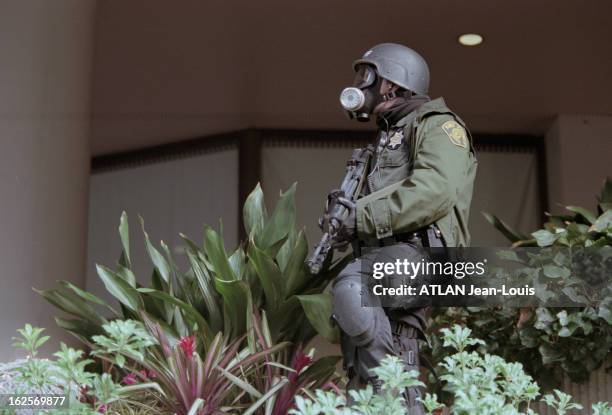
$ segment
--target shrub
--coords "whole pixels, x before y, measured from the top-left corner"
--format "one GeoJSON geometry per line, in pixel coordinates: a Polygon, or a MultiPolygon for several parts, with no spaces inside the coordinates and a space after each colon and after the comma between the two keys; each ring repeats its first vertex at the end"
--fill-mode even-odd
{"type": "MultiPolygon", "coordinates": [[[[455,326],[441,330],[444,345],[454,350],[454,354],[446,357],[440,365],[444,389],[453,396],[450,413],[454,415],[507,415],[536,414],[531,407],[539,394],[539,387],[530,376],[525,373],[520,363],[509,363],[500,357],[473,350],[476,346],[481,349],[485,342],[471,337],[471,329],[455,326]]],[[[382,394],[374,395],[370,385],[365,390],[349,392],[355,403],[347,406],[345,397],[330,391],[317,390],[313,399],[296,398],[297,409],[289,412],[294,415],[358,415],[409,414],[404,408],[403,388],[421,383],[416,380],[416,372],[405,373],[403,362],[395,357],[387,357],[373,372],[382,383],[382,394]]],[[[562,415],[573,409],[582,409],[581,405],[571,402],[571,396],[555,390],[553,395],[545,395],[542,400],[547,405],[553,408],[557,414],[562,415]]],[[[443,407],[439,402],[436,395],[426,394],[422,401],[428,415],[443,407]]],[[[601,402],[593,405],[593,415],[612,414],[609,404],[601,402]]]]}
{"type": "MultiPolygon", "coordinates": [[[[537,277],[537,281],[544,286],[556,285],[555,292],[561,293],[571,300],[591,304],[585,307],[563,308],[542,307],[517,309],[497,308],[435,309],[431,337],[433,360],[437,361],[447,353],[442,348],[436,328],[445,327],[457,323],[470,327],[478,337],[486,341],[488,352],[497,354],[508,360],[521,362],[543,387],[548,388],[558,386],[564,372],[572,381],[579,382],[587,380],[590,374],[602,366],[609,357],[612,346],[612,286],[609,281],[612,270],[612,181],[607,180],[599,198],[598,211],[594,213],[580,207],[568,206],[566,215],[548,215],[549,219],[543,228],[527,236],[510,229],[504,222],[492,215],[486,215],[488,220],[510,240],[514,247],[538,246],[542,249],[539,254],[526,258],[515,257],[523,266],[521,270],[537,277]],[[593,292],[595,286],[599,287],[597,291],[593,292]]],[[[547,290],[537,290],[543,295],[547,295],[547,290]]]]}

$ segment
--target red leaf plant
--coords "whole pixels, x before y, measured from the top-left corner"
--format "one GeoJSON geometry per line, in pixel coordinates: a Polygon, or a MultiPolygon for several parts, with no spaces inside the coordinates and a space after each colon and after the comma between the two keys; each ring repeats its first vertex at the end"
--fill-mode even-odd
{"type": "MultiPolygon", "coordinates": [[[[249,378],[254,386],[259,390],[264,392],[272,390],[278,384],[280,379],[285,379],[285,383],[271,399],[273,400],[272,409],[272,415],[286,415],[290,409],[295,408],[294,403],[296,395],[306,395],[306,390],[334,388],[340,392],[334,382],[336,365],[340,358],[336,356],[324,357],[315,361],[304,352],[301,345],[297,345],[293,357],[287,356],[286,350],[273,354],[269,354],[264,357],[264,364],[257,367],[249,378]]],[[[262,350],[271,346],[271,341],[267,333],[267,322],[265,316],[261,317],[258,310],[254,309],[252,315],[252,327],[250,343],[255,345],[255,350],[262,350]]]]}
{"type": "Polygon", "coordinates": [[[218,333],[204,352],[202,358],[196,351],[195,337],[191,336],[184,338],[177,345],[172,346],[161,327],[143,314],[146,326],[158,342],[160,347],[148,349],[147,356],[141,364],[149,373],[155,373],[155,381],[159,384],[165,395],[161,400],[177,415],[185,415],[195,406],[200,408],[195,413],[199,415],[219,414],[224,413],[222,408],[233,398],[240,395],[240,391],[227,373],[239,378],[247,375],[256,367],[257,363],[286,346],[286,344],[279,344],[254,353],[245,354],[239,350],[243,339],[238,339],[228,344],[224,340],[222,334],[218,333]]]}

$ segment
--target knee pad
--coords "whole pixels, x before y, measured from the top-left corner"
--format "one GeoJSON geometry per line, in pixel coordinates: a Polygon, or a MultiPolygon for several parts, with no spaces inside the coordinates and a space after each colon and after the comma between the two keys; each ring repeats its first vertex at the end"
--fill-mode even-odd
{"type": "Polygon", "coordinates": [[[333,317],[343,332],[352,337],[368,337],[373,334],[375,323],[375,309],[371,307],[362,306],[362,285],[359,277],[354,278],[342,278],[335,284],[332,291],[333,299],[332,303],[333,307],[333,317]]]}

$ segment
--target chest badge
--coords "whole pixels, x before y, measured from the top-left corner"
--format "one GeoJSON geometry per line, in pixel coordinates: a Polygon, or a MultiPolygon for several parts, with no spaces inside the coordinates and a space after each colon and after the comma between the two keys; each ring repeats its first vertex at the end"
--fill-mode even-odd
{"type": "Polygon", "coordinates": [[[395,131],[389,138],[389,141],[387,147],[388,149],[393,150],[397,149],[402,145],[404,137],[403,130],[397,130],[399,131],[395,131]]]}
{"type": "Polygon", "coordinates": [[[450,120],[445,122],[442,126],[443,131],[446,133],[452,143],[460,147],[467,148],[468,146],[468,140],[466,132],[464,128],[460,124],[453,120],[450,120]]]}

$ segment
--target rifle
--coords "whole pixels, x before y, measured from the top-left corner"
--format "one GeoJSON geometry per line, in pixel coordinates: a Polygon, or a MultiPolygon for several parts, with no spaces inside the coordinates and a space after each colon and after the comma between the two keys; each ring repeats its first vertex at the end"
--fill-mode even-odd
{"type": "Polygon", "coordinates": [[[336,240],[339,232],[348,213],[347,207],[342,204],[337,202],[338,198],[344,198],[354,201],[358,198],[367,174],[369,161],[374,153],[374,149],[371,145],[361,149],[355,149],[351,157],[347,162],[346,174],[342,182],[340,189],[332,191],[329,196],[324,215],[320,220],[319,224],[323,231],[326,221],[327,223],[327,230],[323,235],[320,241],[315,247],[311,255],[305,262],[314,276],[321,271],[324,262],[333,248],[333,244],[336,240]]]}

